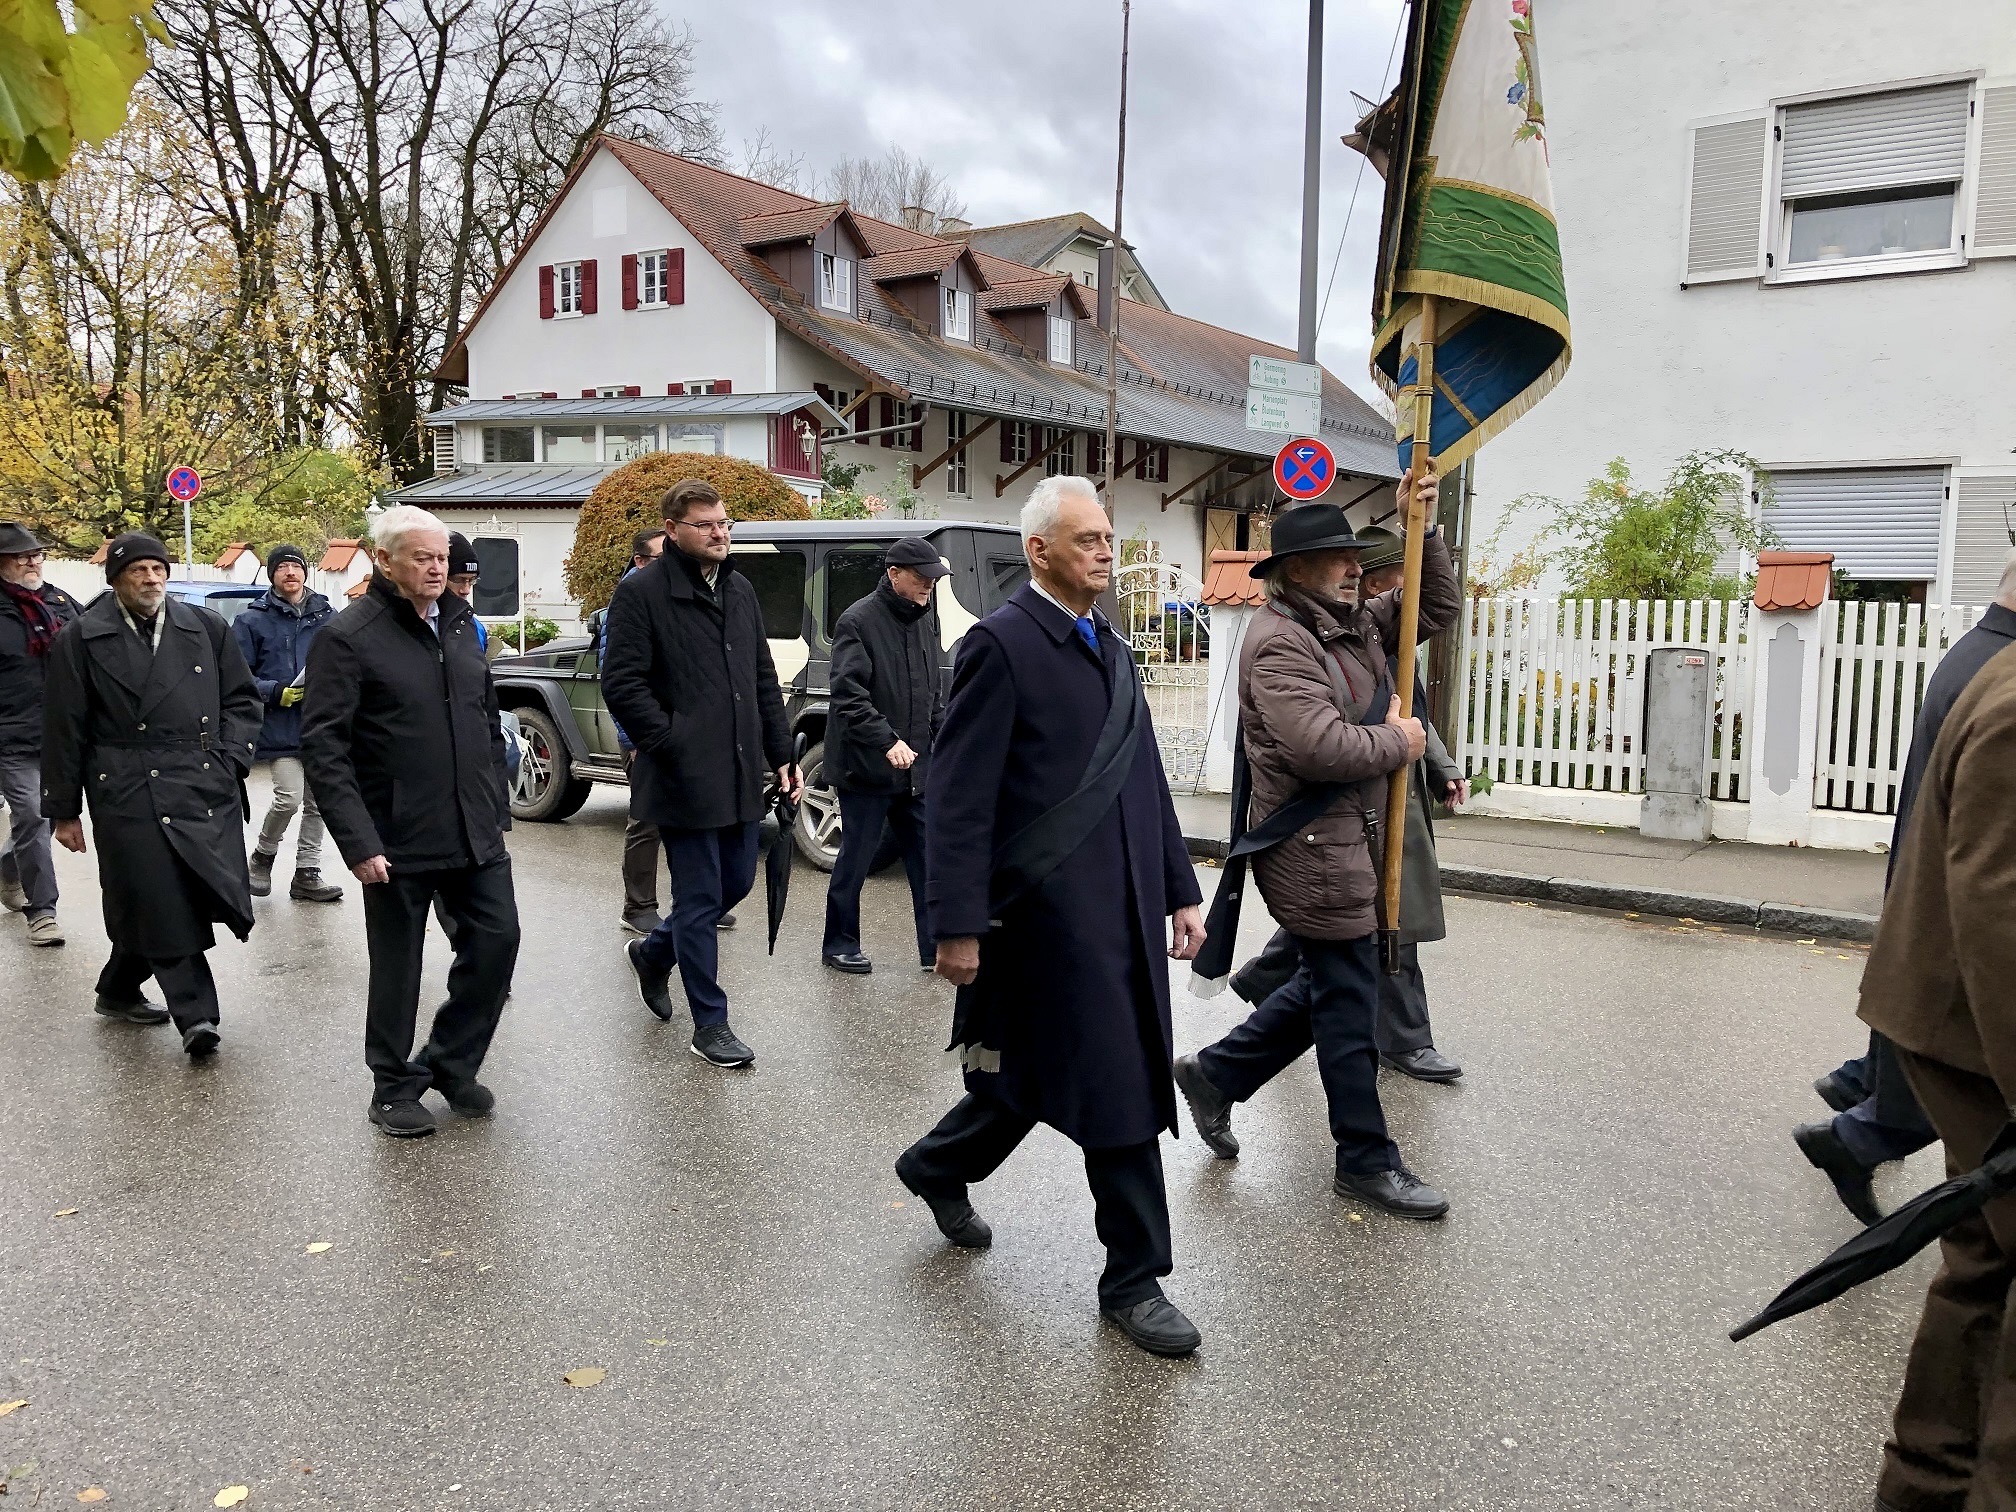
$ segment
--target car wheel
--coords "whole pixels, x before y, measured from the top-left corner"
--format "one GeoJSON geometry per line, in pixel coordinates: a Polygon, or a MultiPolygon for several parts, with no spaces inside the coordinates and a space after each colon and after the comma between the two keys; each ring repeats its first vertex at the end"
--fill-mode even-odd
{"type": "Polygon", "coordinates": [[[531,822],[556,822],[578,811],[587,798],[592,784],[573,775],[566,747],[549,716],[530,708],[517,710],[521,728],[523,751],[520,767],[510,787],[510,808],[513,819],[531,822]]]}
{"type": "MultiPolygon", "coordinates": [[[[823,773],[823,743],[810,748],[799,761],[805,785],[793,837],[800,854],[820,870],[830,872],[836,866],[843,832],[838,795],[823,773]]],[[[900,860],[900,846],[891,827],[886,825],[870,869],[878,874],[900,860]]]]}

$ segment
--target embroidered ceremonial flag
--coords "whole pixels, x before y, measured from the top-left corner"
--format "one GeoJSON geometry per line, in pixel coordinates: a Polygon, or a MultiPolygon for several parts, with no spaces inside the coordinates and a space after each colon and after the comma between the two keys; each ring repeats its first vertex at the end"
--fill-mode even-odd
{"type": "MultiPolygon", "coordinates": [[[[1565,372],[1570,356],[1569,320],[1551,186],[1531,0],[1413,0],[1408,49],[1395,93],[1346,140],[1367,154],[1388,180],[1374,304],[1373,377],[1395,399],[1416,380],[1415,346],[1423,294],[1439,296],[1430,438],[1438,471],[1457,464],[1537,402],[1565,372]]],[[[1412,442],[1413,405],[1399,404],[1399,458],[1405,467],[1412,442]]]]}

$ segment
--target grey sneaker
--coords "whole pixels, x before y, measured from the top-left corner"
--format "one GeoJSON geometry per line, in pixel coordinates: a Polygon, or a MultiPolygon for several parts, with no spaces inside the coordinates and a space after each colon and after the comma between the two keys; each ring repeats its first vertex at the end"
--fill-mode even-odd
{"type": "Polygon", "coordinates": [[[271,894],[272,872],[276,856],[255,849],[248,858],[248,869],[250,892],[255,897],[265,897],[271,894]]]}
{"type": "Polygon", "coordinates": [[[693,1052],[717,1067],[738,1068],[754,1065],[755,1053],[737,1037],[728,1024],[724,1022],[696,1027],[690,1047],[693,1052]]]}
{"type": "Polygon", "coordinates": [[[65,937],[53,912],[29,917],[27,924],[28,941],[32,946],[43,947],[62,946],[65,942],[65,937]]]}
{"type": "Polygon", "coordinates": [[[26,894],[18,879],[0,877],[0,907],[9,912],[24,912],[27,906],[26,894]]]}

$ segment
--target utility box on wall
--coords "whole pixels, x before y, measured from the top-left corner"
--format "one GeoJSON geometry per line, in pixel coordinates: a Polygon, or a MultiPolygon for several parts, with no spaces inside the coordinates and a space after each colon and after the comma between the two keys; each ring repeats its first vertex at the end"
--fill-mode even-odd
{"type": "Polygon", "coordinates": [[[1640,830],[1645,836],[1702,841],[1710,839],[1711,823],[1706,781],[1712,720],[1715,669],[1711,653],[1705,648],[1679,646],[1654,649],[1647,656],[1644,728],[1644,793],[1641,805],[1640,830]]]}

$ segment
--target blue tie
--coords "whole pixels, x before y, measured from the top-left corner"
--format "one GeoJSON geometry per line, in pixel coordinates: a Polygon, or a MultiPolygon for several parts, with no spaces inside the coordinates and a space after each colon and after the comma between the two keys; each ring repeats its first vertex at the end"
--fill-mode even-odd
{"type": "Polygon", "coordinates": [[[1089,616],[1077,618],[1076,627],[1080,636],[1091,650],[1097,655],[1099,649],[1097,632],[1093,622],[1089,616]]]}

